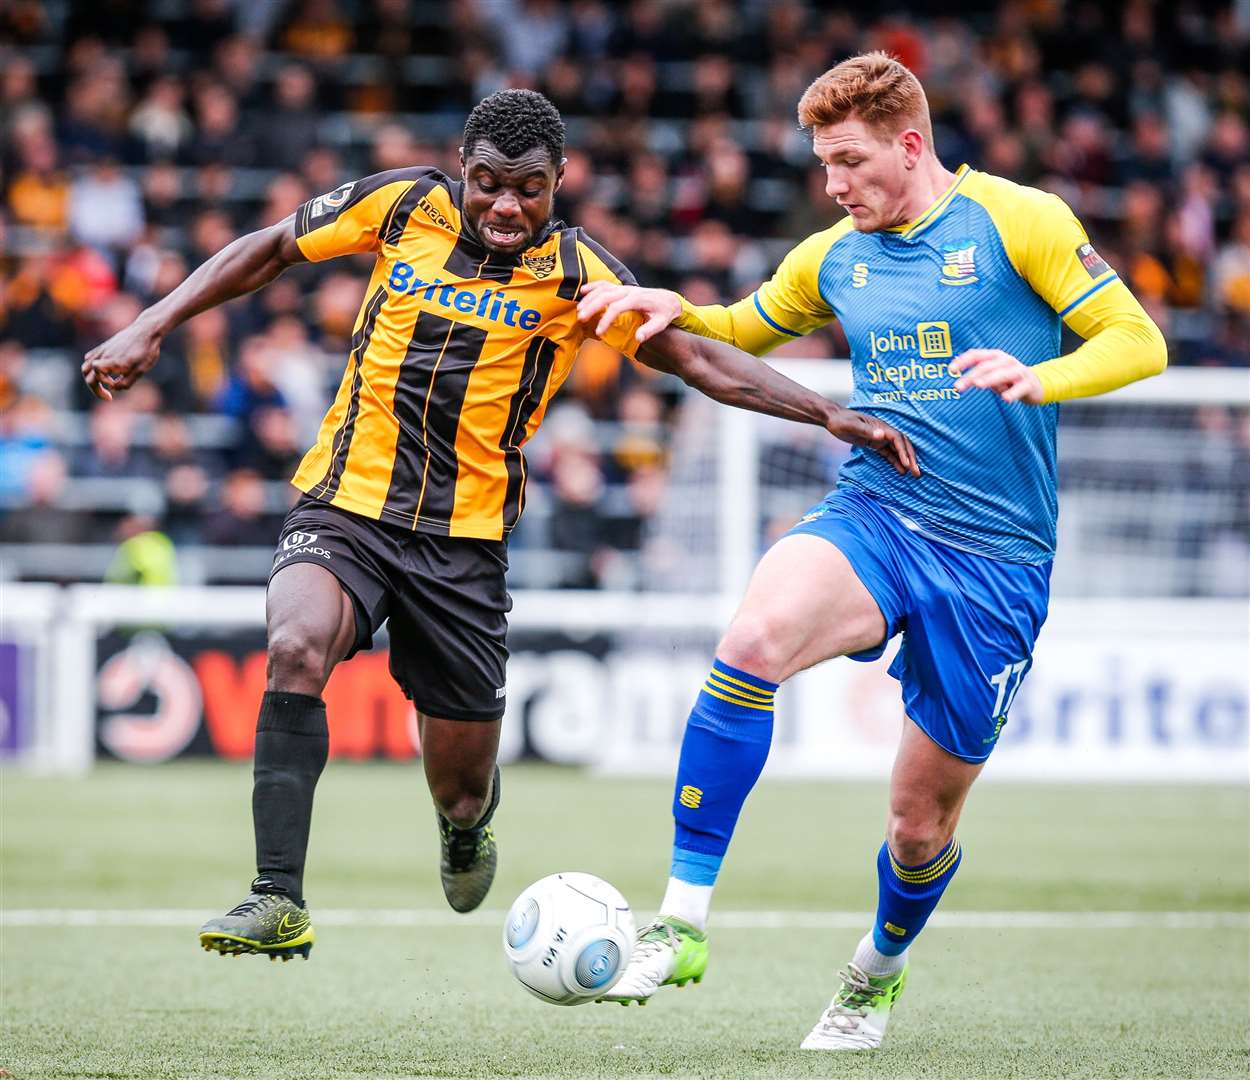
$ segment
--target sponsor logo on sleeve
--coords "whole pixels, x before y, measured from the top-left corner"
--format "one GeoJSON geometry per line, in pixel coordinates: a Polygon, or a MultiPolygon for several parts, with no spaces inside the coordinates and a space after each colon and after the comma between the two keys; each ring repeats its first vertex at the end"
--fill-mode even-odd
{"type": "Polygon", "coordinates": [[[316,217],[333,212],[344,205],[355,185],[353,180],[342,185],[332,191],[316,197],[312,202],[310,209],[310,217],[316,217]]]}
{"type": "Polygon", "coordinates": [[[1076,255],[1084,268],[1091,278],[1096,278],[1112,269],[1097,252],[1091,243],[1087,242],[1080,245],[1076,250],[1076,255]]]}

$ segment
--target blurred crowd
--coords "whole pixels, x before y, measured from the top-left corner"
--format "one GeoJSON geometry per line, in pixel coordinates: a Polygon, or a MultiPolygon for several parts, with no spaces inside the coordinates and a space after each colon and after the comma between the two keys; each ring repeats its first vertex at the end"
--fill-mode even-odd
{"type": "MultiPolygon", "coordinates": [[[[454,171],[464,115],[486,93],[513,84],[542,89],[569,123],[568,163],[557,215],[584,227],[633,269],[641,283],[678,288],[696,302],[732,301],[752,290],[796,240],[829,224],[835,214],[793,110],[808,81],[843,57],[872,47],[890,50],[919,74],[931,98],[938,154],[1063,195],[1169,336],[1173,364],[1250,366],[1250,12],[1248,3],[1050,0],[942,3],[896,3],[870,15],[819,3],[710,0],[444,0],[294,0],[288,3],[233,0],[8,0],[0,15],[0,544],[116,544],[156,535],[169,542],[108,564],[117,581],[175,577],[181,547],[270,547],[291,494],[284,483],[310,441],[339,377],[368,270],[367,259],[299,267],[260,293],[197,317],[168,339],[152,376],[108,408],[95,403],[76,376],[82,353],[123,326],[239,233],[281,220],[306,199],[357,175],[420,163],[454,171]]],[[[559,585],[636,585],[635,556],[663,496],[671,430],[682,407],[680,389],[597,347],[584,354],[532,456],[531,508],[513,548],[533,552],[533,581],[559,585]]],[[[797,356],[846,355],[837,326],[787,347],[797,356]]]]}

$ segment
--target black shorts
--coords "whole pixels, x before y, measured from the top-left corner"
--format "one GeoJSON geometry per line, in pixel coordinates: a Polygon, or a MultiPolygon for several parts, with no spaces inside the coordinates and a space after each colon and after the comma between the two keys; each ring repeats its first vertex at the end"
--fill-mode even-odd
{"type": "Polygon", "coordinates": [[[507,549],[502,541],[440,536],[405,529],[334,507],[304,495],[285,519],[269,580],[283,567],[302,561],[329,569],[355,601],[357,638],[348,656],[371,646],[374,633],[389,619],[390,673],[419,712],[431,717],[488,722],[502,718],[504,710],[507,616],[512,601],[506,589],[507,549]]]}

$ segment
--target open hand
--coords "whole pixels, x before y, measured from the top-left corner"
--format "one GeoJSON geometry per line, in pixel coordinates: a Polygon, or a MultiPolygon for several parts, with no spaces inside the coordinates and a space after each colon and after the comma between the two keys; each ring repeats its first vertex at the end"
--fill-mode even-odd
{"type": "Polygon", "coordinates": [[[159,357],[161,336],[139,322],[131,324],[86,354],[81,369],[84,380],[93,394],[103,400],[111,400],[115,391],[127,389],[153,367],[159,357]]]}
{"type": "Polygon", "coordinates": [[[645,342],[667,328],[681,314],[681,303],[678,295],[667,290],[615,284],[605,281],[595,281],[582,286],[578,308],[578,319],[587,324],[598,315],[599,319],[594,332],[597,337],[602,337],[619,316],[628,312],[640,312],[645,319],[634,335],[640,343],[645,342]]]}
{"type": "Polygon", "coordinates": [[[950,368],[955,373],[964,373],[955,383],[955,389],[960,392],[972,388],[981,388],[993,390],[1006,402],[1022,401],[1028,404],[1039,405],[1043,403],[1044,395],[1040,380],[1030,367],[1004,351],[996,349],[972,349],[964,352],[951,363],[950,368]]]}
{"type": "Polygon", "coordinates": [[[826,429],[837,438],[850,444],[870,447],[882,455],[901,474],[909,474],[918,478],[921,474],[914,447],[907,436],[875,417],[838,406],[826,424],[826,429]]]}

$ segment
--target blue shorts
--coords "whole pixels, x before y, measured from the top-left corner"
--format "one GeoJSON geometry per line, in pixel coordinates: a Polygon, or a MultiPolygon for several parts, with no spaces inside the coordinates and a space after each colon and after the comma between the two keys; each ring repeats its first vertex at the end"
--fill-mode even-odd
{"type": "MultiPolygon", "coordinates": [[[[1051,564],[1029,565],[991,559],[929,539],[910,526],[878,500],[858,489],[842,486],[806,514],[787,534],[812,534],[830,541],[842,552],[879,607],[887,625],[886,640],[902,632],[902,645],[888,672],[900,682],[907,714],[938,746],[970,763],[986,761],[1007,719],[1009,708],[1029,667],[1034,643],[1047,614],[1051,564]]],[[[883,655],[885,640],[878,647],[850,658],[869,662],[883,655]]]]}

